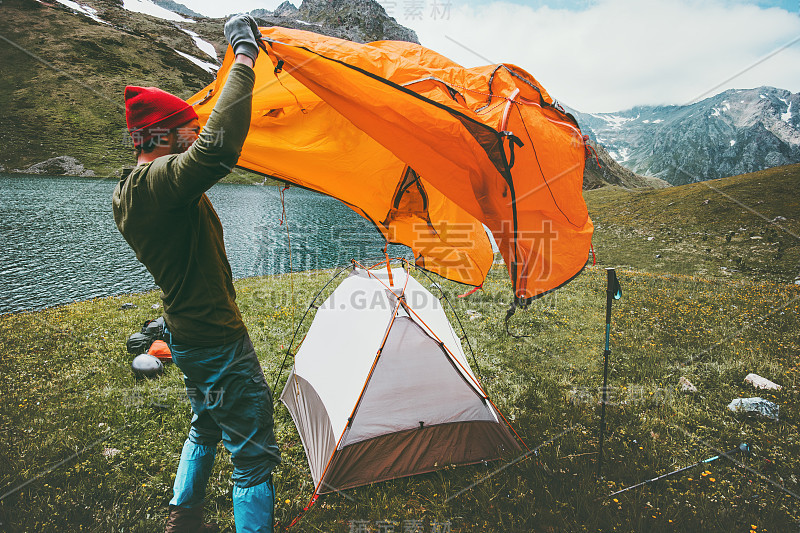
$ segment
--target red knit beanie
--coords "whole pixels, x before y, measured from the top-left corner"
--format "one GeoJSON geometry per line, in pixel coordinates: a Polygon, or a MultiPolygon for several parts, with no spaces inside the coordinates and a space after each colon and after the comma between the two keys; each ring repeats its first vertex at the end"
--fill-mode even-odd
{"type": "Polygon", "coordinates": [[[192,106],[176,96],[154,87],[127,86],[124,93],[127,125],[136,147],[157,136],[166,136],[169,130],[184,124],[198,117],[192,106]]]}

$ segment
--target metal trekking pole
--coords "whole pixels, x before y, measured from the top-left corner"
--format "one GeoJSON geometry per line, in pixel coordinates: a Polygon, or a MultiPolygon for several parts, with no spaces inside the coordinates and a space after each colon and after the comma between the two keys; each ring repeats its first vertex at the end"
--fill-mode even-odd
{"type": "Polygon", "coordinates": [[[605,499],[639,487],[648,484],[658,481],[665,478],[691,469],[701,465],[710,463],[719,459],[722,457],[728,457],[737,453],[750,454],[750,448],[748,444],[742,442],[739,446],[728,451],[707,459],[697,462],[693,464],[668,473],[662,475],[625,488],[605,496],[600,499],[605,499]]]}
{"type": "Polygon", "coordinates": [[[598,477],[602,477],[603,454],[603,450],[605,426],[605,415],[607,399],[608,362],[610,353],[610,331],[612,303],[614,299],[620,299],[622,292],[614,268],[606,268],[607,276],[606,326],[605,337],[604,364],[602,394],[601,415],[599,445],[598,466],[598,477]]]}

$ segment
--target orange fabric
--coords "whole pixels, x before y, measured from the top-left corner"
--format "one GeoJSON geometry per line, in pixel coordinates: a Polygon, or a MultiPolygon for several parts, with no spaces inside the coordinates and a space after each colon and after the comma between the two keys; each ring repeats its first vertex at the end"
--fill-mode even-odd
{"type": "MultiPolygon", "coordinates": [[[[514,65],[496,65],[467,69],[430,50],[412,43],[389,41],[360,44],[298,30],[273,27],[261,29],[270,51],[257,59],[251,128],[238,165],[335,197],[372,222],[387,240],[411,246],[418,265],[453,280],[480,286],[494,259],[482,223],[491,230],[509,269],[516,297],[529,300],[570,281],[586,264],[593,227],[581,194],[585,153],[582,134],[572,118],[556,108],[552,99],[533,77],[514,65]],[[510,141],[503,131],[512,132],[515,143],[512,167],[510,141]]],[[[214,83],[189,99],[203,123],[207,120],[233,61],[229,52],[214,83]]]]}
{"type": "Polygon", "coordinates": [[[161,340],[157,340],[149,347],[148,353],[162,360],[169,359],[171,360],[171,352],[168,346],[165,341],[161,340]]]}

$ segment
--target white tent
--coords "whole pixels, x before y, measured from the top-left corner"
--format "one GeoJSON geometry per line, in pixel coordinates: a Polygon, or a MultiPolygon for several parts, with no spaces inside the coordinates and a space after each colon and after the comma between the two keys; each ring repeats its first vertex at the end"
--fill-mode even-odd
{"type": "Polygon", "coordinates": [[[451,464],[468,464],[499,458],[504,451],[519,448],[467,363],[460,341],[447,319],[440,301],[401,268],[393,268],[390,282],[388,271],[355,269],[319,308],[298,353],[281,398],[290,412],[303,443],[316,489],[319,494],[439,469],[451,464]]]}

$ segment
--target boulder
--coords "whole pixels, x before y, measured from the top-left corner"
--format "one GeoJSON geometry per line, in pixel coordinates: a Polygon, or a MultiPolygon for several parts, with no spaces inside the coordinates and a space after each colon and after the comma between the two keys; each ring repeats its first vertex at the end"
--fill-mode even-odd
{"type": "Polygon", "coordinates": [[[94,171],[87,169],[76,158],[69,156],[58,156],[35,164],[20,172],[31,174],[64,175],[84,177],[95,177],[94,171]]]}
{"type": "Polygon", "coordinates": [[[741,413],[745,414],[762,416],[777,421],[779,414],[779,406],[769,401],[759,397],[751,398],[739,398],[735,399],[728,405],[728,409],[736,413],[741,413]]]}
{"type": "Polygon", "coordinates": [[[745,377],[744,382],[750,384],[754,387],[759,389],[776,390],[781,390],[781,386],[765,378],[753,373],[750,373],[745,377]]]}

